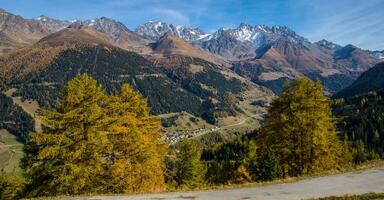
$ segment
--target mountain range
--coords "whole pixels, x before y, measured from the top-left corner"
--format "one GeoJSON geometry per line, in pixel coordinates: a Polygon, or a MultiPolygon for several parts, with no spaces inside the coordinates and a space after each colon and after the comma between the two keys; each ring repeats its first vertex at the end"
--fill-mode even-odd
{"type": "Polygon", "coordinates": [[[198,28],[174,25],[158,21],[153,21],[142,24],[132,31],[120,22],[104,17],[88,20],[58,20],[43,16],[36,19],[25,19],[0,9],[0,48],[2,53],[32,45],[44,37],[57,32],[66,28],[77,29],[91,29],[103,35],[98,34],[98,38],[102,37],[103,41],[117,47],[138,53],[152,60],[160,55],[181,54],[187,56],[200,58],[229,68],[234,72],[252,81],[257,84],[265,86],[271,89],[276,93],[280,91],[285,80],[304,75],[314,80],[320,79],[326,87],[327,92],[334,93],[339,91],[353,82],[362,72],[367,70],[382,59],[384,52],[363,50],[353,45],[342,46],[325,40],[313,43],[299,35],[289,28],[284,26],[273,26],[257,25],[253,26],[243,23],[236,28],[231,29],[221,28],[213,33],[209,34],[198,28]],[[165,45],[164,38],[173,37],[172,42],[165,45]]]}

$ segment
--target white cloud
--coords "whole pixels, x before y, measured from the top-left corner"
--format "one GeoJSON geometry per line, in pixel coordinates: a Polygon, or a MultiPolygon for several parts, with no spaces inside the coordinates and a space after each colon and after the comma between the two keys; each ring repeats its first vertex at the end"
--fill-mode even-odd
{"type": "Polygon", "coordinates": [[[188,25],[190,22],[190,18],[186,15],[179,11],[173,9],[167,8],[153,8],[152,10],[153,14],[158,16],[158,18],[176,24],[188,25]]]}

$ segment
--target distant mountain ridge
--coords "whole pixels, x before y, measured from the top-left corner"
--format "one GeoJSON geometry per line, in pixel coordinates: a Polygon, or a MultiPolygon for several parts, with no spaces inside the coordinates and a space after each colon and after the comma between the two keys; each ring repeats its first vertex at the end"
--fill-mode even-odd
{"type": "Polygon", "coordinates": [[[380,51],[376,50],[377,51],[373,51],[367,50],[367,52],[371,55],[383,60],[384,60],[384,50],[380,51]]]}

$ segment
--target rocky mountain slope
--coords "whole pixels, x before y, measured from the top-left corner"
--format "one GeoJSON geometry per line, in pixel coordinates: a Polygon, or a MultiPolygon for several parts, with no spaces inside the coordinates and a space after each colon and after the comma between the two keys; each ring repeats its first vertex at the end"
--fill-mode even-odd
{"type": "Polygon", "coordinates": [[[156,42],[152,44],[152,48],[154,56],[156,57],[160,55],[165,57],[173,55],[183,55],[183,56],[199,58],[206,60],[206,61],[215,62],[219,63],[219,60],[215,58],[216,57],[198,48],[194,47],[190,44],[182,39],[174,35],[170,32],[168,32],[160,38],[156,42]]]}

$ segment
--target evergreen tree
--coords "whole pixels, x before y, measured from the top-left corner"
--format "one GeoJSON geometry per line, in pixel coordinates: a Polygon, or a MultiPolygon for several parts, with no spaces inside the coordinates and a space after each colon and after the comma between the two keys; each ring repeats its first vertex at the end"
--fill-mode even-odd
{"type": "Polygon", "coordinates": [[[160,126],[160,122],[158,118],[150,116],[147,103],[138,92],[134,91],[132,87],[126,84],[122,86],[121,91],[115,96],[110,96],[107,103],[107,109],[111,124],[108,129],[110,139],[113,145],[113,150],[111,155],[112,163],[107,170],[111,180],[109,188],[113,188],[113,192],[119,193],[142,192],[148,192],[161,191],[164,187],[164,157],[166,148],[164,144],[161,140],[160,126]]]}
{"type": "Polygon", "coordinates": [[[377,91],[347,99],[337,100],[335,105],[333,107],[334,114],[339,118],[338,129],[345,134],[345,139],[347,139],[351,147],[356,151],[362,152],[362,150],[357,148],[361,145],[365,148],[365,152],[370,154],[366,159],[371,159],[373,154],[377,154],[373,157],[384,155],[384,142],[382,142],[384,137],[384,91],[377,91]],[[363,144],[358,143],[363,142],[363,144]]]}
{"type": "Polygon", "coordinates": [[[27,174],[31,180],[28,190],[31,196],[36,196],[66,194],[78,194],[98,191],[102,175],[107,163],[106,154],[112,149],[104,130],[106,126],[105,117],[102,106],[105,100],[102,88],[88,75],[81,75],[68,83],[63,92],[57,110],[42,110],[39,114],[39,119],[43,126],[43,133],[33,133],[27,142],[25,150],[26,157],[24,161],[27,168],[27,174]]]}
{"type": "Polygon", "coordinates": [[[204,182],[204,180],[206,169],[205,165],[200,161],[202,152],[200,148],[196,145],[195,141],[191,140],[185,140],[180,143],[179,150],[177,156],[175,165],[176,169],[176,180],[179,186],[190,188],[195,188],[201,186],[204,182]]]}
{"type": "Polygon", "coordinates": [[[269,150],[264,156],[259,159],[257,171],[257,178],[258,180],[269,181],[273,180],[282,176],[282,172],[277,159],[274,154],[273,151],[269,150]]]}
{"type": "Polygon", "coordinates": [[[364,142],[360,140],[358,142],[357,140],[356,148],[355,152],[354,161],[356,164],[361,164],[361,163],[366,161],[367,160],[364,144],[364,142]]]}
{"type": "Polygon", "coordinates": [[[334,121],[330,107],[331,102],[323,94],[323,88],[319,80],[314,84],[308,79],[304,77],[297,79],[290,83],[285,84],[283,91],[279,97],[273,101],[269,113],[266,124],[261,129],[260,134],[257,138],[261,156],[267,154],[270,149],[274,152],[282,170],[284,175],[295,176],[308,173],[313,173],[338,167],[341,158],[340,154],[342,151],[341,145],[336,135],[334,121]]]}

